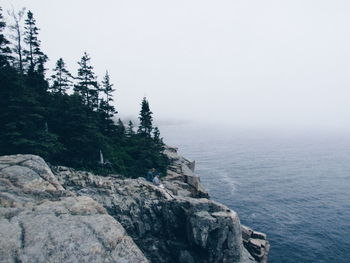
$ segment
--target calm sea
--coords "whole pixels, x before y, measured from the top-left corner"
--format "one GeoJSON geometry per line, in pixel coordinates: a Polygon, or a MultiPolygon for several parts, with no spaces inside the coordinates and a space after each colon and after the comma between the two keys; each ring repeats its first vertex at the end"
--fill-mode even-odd
{"type": "Polygon", "coordinates": [[[160,126],[162,135],[167,144],[179,147],[179,152],[187,158],[196,160],[196,173],[201,176],[202,183],[209,191],[212,199],[223,203],[238,212],[241,222],[259,231],[267,233],[271,246],[269,263],[297,263],[302,262],[319,263],[350,263],[350,135],[330,135],[315,133],[283,134],[285,133],[241,131],[190,125],[160,126]]]}

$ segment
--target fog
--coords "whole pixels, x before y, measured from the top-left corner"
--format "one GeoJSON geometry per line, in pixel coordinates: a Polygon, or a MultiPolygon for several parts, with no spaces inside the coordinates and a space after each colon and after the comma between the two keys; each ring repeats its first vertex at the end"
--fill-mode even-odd
{"type": "Polygon", "coordinates": [[[284,0],[252,0],[230,1],[178,0],[174,1],[156,0],[95,1],[77,0],[48,1],[44,0],[0,0],[4,9],[27,7],[33,12],[39,26],[43,49],[50,58],[48,67],[52,68],[58,58],[63,57],[72,73],[76,74],[77,62],[85,50],[91,55],[93,65],[100,78],[107,69],[116,87],[115,104],[122,118],[137,117],[143,95],[148,98],[156,121],[161,122],[193,121],[229,125],[234,127],[267,128],[349,130],[350,123],[350,2],[346,0],[284,0]]]}

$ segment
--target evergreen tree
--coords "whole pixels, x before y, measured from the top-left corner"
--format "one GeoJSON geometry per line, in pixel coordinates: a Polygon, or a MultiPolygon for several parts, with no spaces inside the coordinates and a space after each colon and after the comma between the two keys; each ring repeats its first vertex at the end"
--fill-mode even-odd
{"type": "Polygon", "coordinates": [[[36,90],[29,86],[19,78],[19,76],[13,75],[12,79],[8,79],[6,87],[9,90],[5,93],[6,99],[5,98],[6,103],[0,117],[1,127],[2,153],[8,154],[27,153],[37,154],[45,158],[51,159],[61,148],[61,146],[57,141],[57,136],[49,132],[46,127],[46,118],[45,116],[46,110],[36,90]]]}
{"type": "Polygon", "coordinates": [[[43,74],[45,69],[43,64],[47,61],[47,57],[41,50],[40,45],[40,41],[38,38],[38,33],[39,29],[36,25],[36,20],[35,20],[32,12],[28,10],[27,15],[25,22],[24,42],[28,45],[28,49],[23,51],[26,57],[26,61],[29,62],[28,69],[29,73],[36,71],[41,74],[43,74]]]}
{"type": "Polygon", "coordinates": [[[78,78],[77,76],[78,83],[75,85],[74,90],[77,93],[82,97],[83,101],[88,107],[92,109],[97,108],[98,100],[98,95],[99,89],[96,76],[94,72],[93,73],[93,68],[90,64],[91,59],[89,55],[85,52],[78,64],[80,67],[78,70],[78,78]]]}
{"type": "Polygon", "coordinates": [[[72,84],[72,76],[68,70],[66,68],[65,63],[62,58],[59,58],[56,63],[56,66],[53,71],[56,73],[51,76],[53,80],[53,84],[51,88],[51,89],[54,93],[58,93],[63,94],[69,89],[72,84]]]}
{"type": "Polygon", "coordinates": [[[114,101],[113,100],[112,94],[115,90],[114,88],[113,90],[113,85],[115,85],[110,82],[110,77],[108,73],[108,71],[106,71],[106,73],[103,79],[102,83],[102,87],[101,91],[106,95],[106,111],[108,116],[112,117],[117,112],[114,107],[109,103],[114,101]]]}
{"type": "Polygon", "coordinates": [[[124,124],[119,117],[117,124],[117,129],[119,137],[123,137],[125,134],[126,130],[124,124]]]}
{"type": "Polygon", "coordinates": [[[24,53],[23,44],[23,31],[21,23],[25,12],[25,8],[24,8],[22,9],[16,13],[13,9],[9,14],[12,18],[13,22],[14,23],[9,26],[9,28],[12,32],[11,38],[13,39],[15,43],[13,45],[13,52],[17,55],[17,59],[15,60],[15,64],[19,71],[22,76],[24,72],[24,66],[23,51],[24,53]]]}
{"type": "Polygon", "coordinates": [[[152,127],[152,112],[150,111],[149,104],[146,98],[144,97],[142,101],[140,114],[139,118],[140,122],[138,130],[138,133],[142,135],[147,137],[151,137],[152,127]]]}
{"type": "Polygon", "coordinates": [[[126,135],[129,137],[133,136],[135,133],[134,129],[134,125],[132,121],[130,120],[129,120],[127,129],[126,130],[126,135]]]}
{"type": "Polygon", "coordinates": [[[9,64],[10,55],[11,51],[9,47],[9,42],[3,33],[4,30],[6,26],[6,24],[3,18],[2,9],[0,6],[0,68],[5,67],[3,66],[8,66],[9,64]]]}
{"type": "Polygon", "coordinates": [[[29,49],[24,51],[24,53],[27,57],[26,59],[29,63],[29,71],[34,71],[34,65],[35,67],[34,58],[34,53],[35,49],[39,47],[39,42],[37,37],[38,35],[38,30],[39,30],[36,26],[36,22],[31,11],[27,11],[27,17],[25,20],[25,35],[24,40],[26,44],[27,44],[29,49]]]}
{"type": "Polygon", "coordinates": [[[114,132],[116,128],[114,122],[112,118],[117,112],[114,107],[114,106],[110,104],[113,100],[112,94],[115,90],[113,89],[113,85],[110,81],[110,77],[107,71],[102,82],[102,87],[100,91],[102,91],[105,95],[105,99],[103,98],[101,99],[99,107],[99,111],[101,115],[101,124],[104,131],[107,136],[113,136],[113,132],[114,132]]]}
{"type": "Polygon", "coordinates": [[[161,137],[160,136],[160,132],[158,128],[159,127],[155,127],[153,130],[153,139],[156,145],[162,145],[163,143],[163,141],[161,137]]]}
{"type": "MultiPolygon", "coordinates": [[[[58,107],[55,107],[53,113],[55,117],[50,121],[55,122],[51,125],[55,127],[54,132],[58,134],[60,138],[60,142],[65,146],[65,152],[63,152],[57,160],[64,164],[75,167],[82,168],[95,168],[98,164],[100,148],[105,154],[107,141],[99,129],[97,124],[98,120],[96,113],[91,110],[87,105],[81,103],[80,95],[76,94],[69,96],[65,94],[62,100],[55,99],[58,107]]],[[[53,94],[53,96],[63,96],[60,94],[53,94]]]]}

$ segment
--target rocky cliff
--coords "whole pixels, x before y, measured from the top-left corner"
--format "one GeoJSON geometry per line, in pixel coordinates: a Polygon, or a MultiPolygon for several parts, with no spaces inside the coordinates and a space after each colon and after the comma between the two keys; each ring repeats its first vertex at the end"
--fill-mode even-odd
{"type": "Polygon", "coordinates": [[[112,175],[103,177],[82,171],[78,171],[65,167],[49,167],[40,157],[31,155],[0,156],[0,262],[155,262],[178,262],[182,263],[201,262],[253,262],[266,260],[268,245],[265,235],[241,226],[237,214],[223,205],[208,199],[208,194],[201,185],[198,177],[193,174],[195,164],[178,155],[175,148],[169,148],[165,151],[174,162],[163,181],[165,188],[157,187],[141,178],[135,179],[125,179],[117,175],[112,175]]]}

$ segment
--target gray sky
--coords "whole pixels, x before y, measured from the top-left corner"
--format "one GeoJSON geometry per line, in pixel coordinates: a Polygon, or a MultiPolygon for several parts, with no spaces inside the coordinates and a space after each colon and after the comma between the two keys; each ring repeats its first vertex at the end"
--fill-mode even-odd
{"type": "Polygon", "coordinates": [[[137,116],[142,97],[146,95],[157,120],[195,120],[219,123],[224,122],[237,127],[283,127],[344,129],[350,126],[350,0],[242,0],[238,1],[172,0],[115,0],[111,1],[63,0],[58,1],[38,0],[1,0],[1,4],[6,10],[12,5],[17,9],[24,6],[32,10],[41,29],[40,34],[44,50],[50,58],[49,66],[53,65],[58,57],[63,57],[72,72],[76,72],[77,62],[85,50],[90,54],[96,71],[101,78],[107,68],[116,87],[116,105],[122,116],[137,116]]]}

